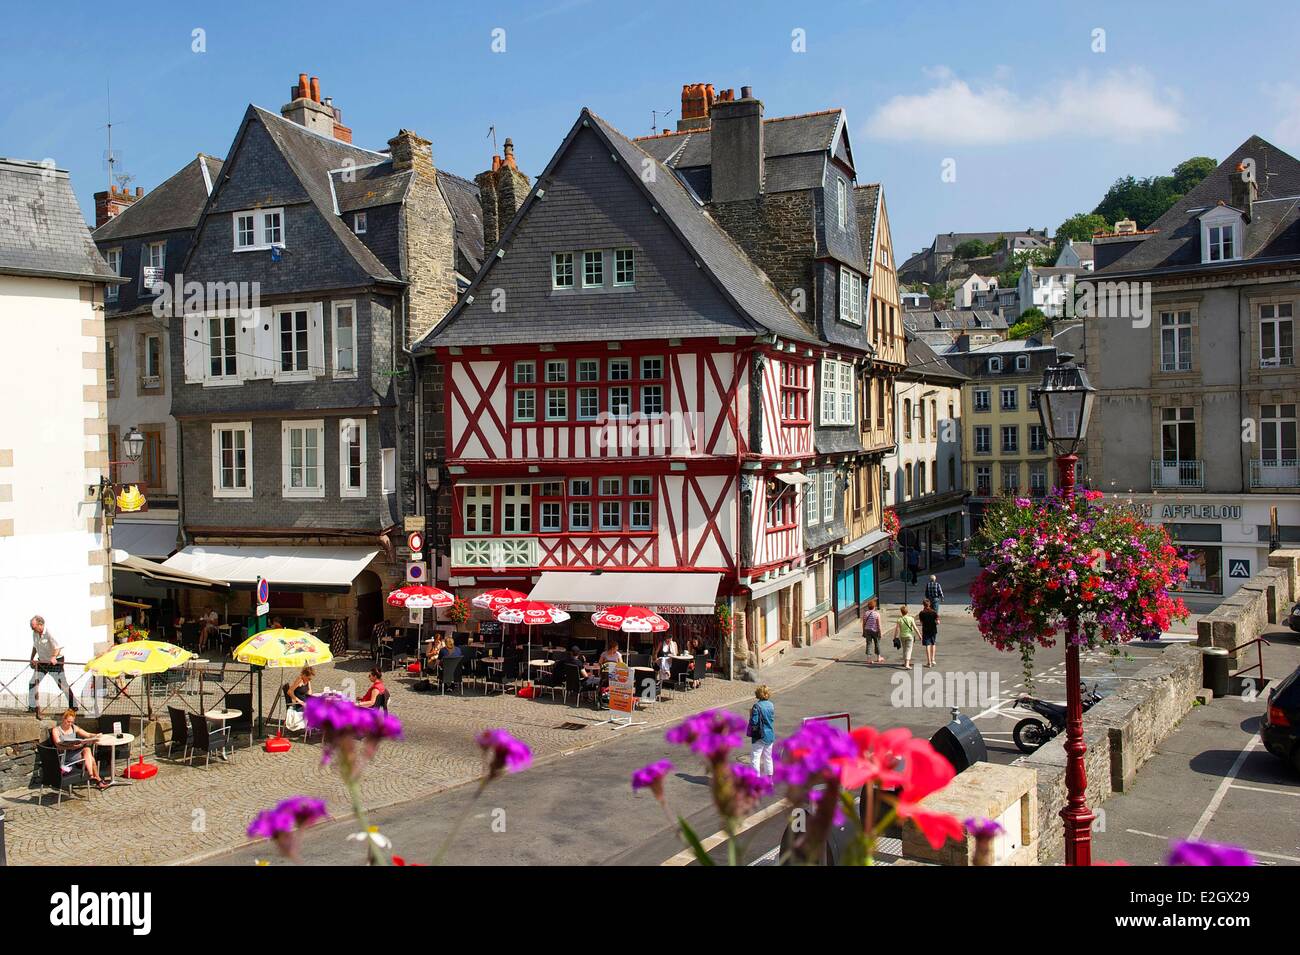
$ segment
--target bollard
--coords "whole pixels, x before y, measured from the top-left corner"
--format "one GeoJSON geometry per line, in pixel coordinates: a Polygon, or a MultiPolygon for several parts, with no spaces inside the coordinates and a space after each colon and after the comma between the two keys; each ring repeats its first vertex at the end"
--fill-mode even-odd
{"type": "Polygon", "coordinates": [[[1211,689],[1216,699],[1228,696],[1230,692],[1230,671],[1229,662],[1230,656],[1227,649],[1216,647],[1202,647],[1201,651],[1203,655],[1203,687],[1211,689]]]}

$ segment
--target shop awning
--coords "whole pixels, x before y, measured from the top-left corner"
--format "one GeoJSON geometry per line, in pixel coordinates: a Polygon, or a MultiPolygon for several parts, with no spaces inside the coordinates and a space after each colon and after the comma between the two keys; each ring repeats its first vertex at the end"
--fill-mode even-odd
{"type": "Polygon", "coordinates": [[[266,577],[272,590],[293,590],[347,592],[355,579],[379,552],[369,547],[263,546],[204,545],[187,547],[167,560],[164,566],[196,574],[228,580],[233,585],[254,587],[259,577],[266,577]]]}
{"type": "Polygon", "coordinates": [[[225,580],[197,574],[131,555],[120,549],[114,548],[112,571],[132,573],[168,586],[214,588],[225,588],[229,586],[225,580]]]}
{"type": "Polygon", "coordinates": [[[125,521],[120,519],[114,523],[112,530],[112,543],[114,548],[122,550],[133,556],[155,560],[164,560],[176,550],[177,525],[174,521],[164,522],[125,521]]]}
{"type": "Polygon", "coordinates": [[[662,614],[713,614],[721,573],[589,572],[546,571],[531,591],[530,599],[549,602],[572,611],[591,612],[608,607],[626,604],[645,607],[662,614]]]}
{"type": "Polygon", "coordinates": [[[776,473],[777,480],[789,485],[797,486],[809,483],[812,479],[807,475],[800,472],[794,472],[790,473],[776,473]]]}

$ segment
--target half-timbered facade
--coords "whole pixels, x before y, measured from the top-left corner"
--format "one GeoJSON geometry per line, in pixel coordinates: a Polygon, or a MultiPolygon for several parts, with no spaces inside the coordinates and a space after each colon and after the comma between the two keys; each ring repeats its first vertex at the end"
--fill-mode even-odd
{"type": "Polygon", "coordinates": [[[718,205],[718,184],[763,160],[761,103],[745,95],[715,112],[715,120],[732,110],[743,122],[714,128],[720,156],[703,168],[679,169],[661,147],[670,137],[634,142],[584,109],[462,300],[418,347],[427,379],[437,368],[443,388],[443,415],[424,424],[444,431],[451,586],[516,586],[585,611],[607,594],[679,615],[679,629],[710,636],[716,603],[726,604],[735,615],[735,660],[755,665],[805,636],[805,614],[819,593],[806,575],[810,536],[835,527],[821,547],[841,546],[861,507],[845,508],[845,492],[880,440],[862,426],[864,384],[883,355],[869,343],[869,253],[863,251],[843,117],[806,119],[791,138],[844,180],[842,213],[853,236],[828,240],[821,230],[825,186],[791,181],[791,226],[807,234],[807,261],[790,267],[745,228],[740,208],[718,205]],[[841,282],[845,298],[844,322],[838,316],[841,282]]]}

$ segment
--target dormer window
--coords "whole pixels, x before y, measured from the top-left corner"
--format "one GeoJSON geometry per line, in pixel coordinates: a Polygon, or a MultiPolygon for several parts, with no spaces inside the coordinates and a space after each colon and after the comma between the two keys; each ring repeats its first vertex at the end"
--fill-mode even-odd
{"type": "Polygon", "coordinates": [[[1003,359],[999,356],[995,356],[988,359],[988,368],[989,372],[1001,372],[1003,369],[1003,359]]]}
{"type": "Polygon", "coordinates": [[[1015,365],[1017,371],[1024,371],[1029,369],[1029,357],[1025,355],[1019,355],[1021,356],[1016,356],[1015,365]]]}
{"type": "Polygon", "coordinates": [[[1237,260],[1241,258],[1243,220],[1240,212],[1227,206],[1217,206],[1201,216],[1202,263],[1208,263],[1237,260]]]}
{"type": "Polygon", "coordinates": [[[263,250],[276,246],[284,247],[284,214],[281,208],[234,212],[233,217],[234,251],[263,250]]]}
{"type": "Polygon", "coordinates": [[[361,235],[367,232],[367,212],[356,212],[353,216],[353,228],[354,234],[361,235]]]}

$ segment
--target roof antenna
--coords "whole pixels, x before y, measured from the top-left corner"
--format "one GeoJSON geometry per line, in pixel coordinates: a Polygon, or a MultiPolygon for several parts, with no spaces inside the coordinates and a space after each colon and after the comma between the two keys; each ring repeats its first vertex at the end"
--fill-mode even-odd
{"type": "Polygon", "coordinates": [[[113,124],[111,118],[111,80],[107,80],[106,84],[107,104],[107,121],[105,127],[107,131],[107,147],[104,153],[103,165],[108,171],[110,190],[117,184],[125,191],[128,185],[135,177],[126,173],[117,173],[116,168],[122,158],[113,150],[112,139],[113,124]]]}
{"type": "MultiPolygon", "coordinates": [[[[660,111],[652,110],[652,116],[651,135],[657,135],[658,131],[658,119],[660,116],[660,111]]],[[[662,116],[665,120],[671,115],[672,109],[662,111],[662,116]]]]}
{"type": "Polygon", "coordinates": [[[497,156],[497,148],[496,129],[494,124],[489,127],[487,136],[492,138],[493,144],[492,156],[497,156]]]}

